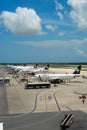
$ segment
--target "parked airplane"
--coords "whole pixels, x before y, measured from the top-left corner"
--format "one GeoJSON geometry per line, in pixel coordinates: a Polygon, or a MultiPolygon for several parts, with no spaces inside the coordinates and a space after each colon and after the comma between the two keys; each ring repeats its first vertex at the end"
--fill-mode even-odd
{"type": "Polygon", "coordinates": [[[23,72],[28,72],[29,71],[37,68],[38,64],[34,65],[36,66],[18,66],[12,65],[8,65],[6,66],[10,69],[8,70],[13,70],[13,72],[20,72],[18,71],[23,72]]]}
{"type": "Polygon", "coordinates": [[[64,80],[68,80],[75,77],[81,76],[80,73],[81,69],[81,65],[79,65],[72,74],[39,74],[35,75],[35,79],[36,77],[37,79],[46,81],[47,80],[51,82],[52,83],[60,83],[64,80]]]}
{"type": "Polygon", "coordinates": [[[48,64],[43,68],[36,68],[32,69],[29,71],[28,72],[29,75],[35,75],[35,73],[40,72],[46,72],[49,68],[49,64],[48,64]]]}

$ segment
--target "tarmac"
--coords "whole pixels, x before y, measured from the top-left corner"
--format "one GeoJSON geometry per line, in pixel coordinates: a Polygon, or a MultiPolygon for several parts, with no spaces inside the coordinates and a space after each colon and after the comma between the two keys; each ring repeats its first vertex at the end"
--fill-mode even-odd
{"type": "MultiPolygon", "coordinates": [[[[26,91],[25,87],[24,89],[26,82],[20,82],[20,78],[22,78],[22,76],[20,73],[19,78],[13,78],[13,75],[8,73],[5,69],[4,73],[5,76],[10,78],[11,80],[10,84],[0,85],[0,119],[4,124],[4,130],[59,130],[61,129],[60,124],[65,114],[69,113],[73,113],[74,120],[73,124],[67,129],[71,130],[75,129],[82,130],[86,130],[87,128],[87,99],[85,99],[84,105],[81,98],[79,98],[79,95],[84,94],[87,96],[87,79],[83,79],[82,77],[78,77],[70,80],[71,81],[66,81],[66,83],[56,85],[55,88],[53,84],[52,83],[51,88],[37,89],[27,89],[26,91]]],[[[50,68],[49,72],[50,71],[57,73],[72,73],[74,69],[74,67],[68,67],[66,68],[50,68]]],[[[81,72],[81,74],[86,75],[86,68],[84,67],[81,72]]],[[[26,77],[30,80],[32,78],[30,77],[26,77]]]]}

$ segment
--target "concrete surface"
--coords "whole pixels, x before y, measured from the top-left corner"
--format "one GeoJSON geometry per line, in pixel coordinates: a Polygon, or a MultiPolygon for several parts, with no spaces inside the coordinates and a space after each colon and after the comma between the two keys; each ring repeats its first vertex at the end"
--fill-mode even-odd
{"type": "MultiPolygon", "coordinates": [[[[7,84],[4,86],[5,85],[0,85],[0,120],[4,122],[4,130],[13,130],[11,129],[20,130],[35,130],[33,129],[42,130],[60,130],[60,126],[59,125],[65,113],[70,112],[72,112],[74,115],[75,121],[74,125],[73,125],[69,128],[70,130],[74,129],[78,129],[78,130],[82,129],[86,130],[87,126],[86,124],[87,122],[87,97],[85,100],[84,105],[81,99],[79,97],[80,94],[85,94],[85,96],[87,96],[87,79],[83,79],[82,77],[75,78],[70,80],[70,82],[68,81],[67,80],[65,84],[58,84],[55,88],[54,85],[51,85],[51,88],[41,89],[27,89],[27,90],[24,88],[25,84],[25,82],[20,82],[20,78],[24,77],[20,74],[19,73],[19,78],[13,78],[13,75],[7,73],[9,72],[5,71],[5,76],[10,77],[11,81],[11,85],[7,84]]],[[[71,68],[50,68],[50,71],[57,73],[72,73],[74,69],[74,68],[69,67],[71,68]]],[[[86,75],[86,69],[84,66],[84,68],[81,73],[81,74],[86,75]]],[[[32,78],[28,77],[29,80],[32,78]]]]}

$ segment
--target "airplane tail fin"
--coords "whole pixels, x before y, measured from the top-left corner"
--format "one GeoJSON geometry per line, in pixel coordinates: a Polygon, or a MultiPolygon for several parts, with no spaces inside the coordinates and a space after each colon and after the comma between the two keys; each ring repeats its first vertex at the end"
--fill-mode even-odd
{"type": "Polygon", "coordinates": [[[74,74],[80,74],[81,69],[81,65],[79,65],[75,70],[73,73],[74,74]]]}
{"type": "Polygon", "coordinates": [[[48,64],[47,64],[44,69],[44,70],[48,70],[50,65],[48,64]]]}

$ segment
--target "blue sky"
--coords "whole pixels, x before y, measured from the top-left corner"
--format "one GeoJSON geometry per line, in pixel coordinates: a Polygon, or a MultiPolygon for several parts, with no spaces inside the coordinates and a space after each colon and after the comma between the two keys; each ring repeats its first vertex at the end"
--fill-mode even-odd
{"type": "Polygon", "coordinates": [[[22,62],[59,62],[57,63],[64,62],[87,62],[87,0],[35,0],[7,0],[9,1],[4,0],[0,0],[0,63],[15,62],[19,63],[22,62]]]}

